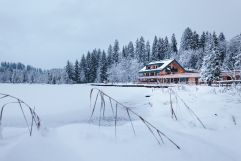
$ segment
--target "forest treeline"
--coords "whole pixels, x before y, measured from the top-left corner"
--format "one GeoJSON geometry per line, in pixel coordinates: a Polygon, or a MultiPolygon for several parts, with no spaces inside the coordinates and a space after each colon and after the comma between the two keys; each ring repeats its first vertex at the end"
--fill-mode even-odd
{"type": "Polygon", "coordinates": [[[129,43],[122,46],[120,45],[118,39],[108,46],[107,50],[95,49],[84,54],[79,59],[74,62],[67,61],[66,66],[62,69],[42,70],[30,66],[26,66],[20,63],[14,63],[2,62],[0,68],[0,82],[17,83],[48,83],[52,84],[59,83],[81,83],[104,82],[132,82],[137,81],[138,75],[138,71],[146,64],[152,61],[174,58],[184,67],[199,70],[201,74],[202,79],[207,81],[218,80],[222,70],[228,71],[237,70],[241,70],[241,35],[237,35],[230,40],[226,40],[224,33],[208,32],[203,32],[200,34],[188,27],[183,32],[179,46],[174,33],[170,38],[166,37],[162,37],[154,36],[152,43],[141,36],[134,42],[130,41],[129,43]]]}

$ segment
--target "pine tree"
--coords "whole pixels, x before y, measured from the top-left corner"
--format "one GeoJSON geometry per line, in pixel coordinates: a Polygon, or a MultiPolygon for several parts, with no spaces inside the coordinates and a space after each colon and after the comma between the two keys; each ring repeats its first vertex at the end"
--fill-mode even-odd
{"type": "Polygon", "coordinates": [[[164,49],[163,54],[164,52],[164,58],[169,59],[170,59],[171,55],[169,54],[171,54],[169,41],[167,37],[165,37],[163,44],[164,42],[163,46],[164,44],[163,48],[164,47],[163,51],[164,49]]]}
{"type": "Polygon", "coordinates": [[[218,41],[225,41],[225,37],[223,33],[221,32],[219,35],[218,39],[220,40],[218,41]]]}
{"type": "Polygon", "coordinates": [[[225,70],[233,71],[231,70],[237,70],[236,65],[235,66],[238,57],[236,56],[239,55],[241,52],[241,34],[239,35],[238,35],[231,39],[229,43],[228,42],[227,50],[224,62],[224,66],[225,70]]]}
{"type": "Polygon", "coordinates": [[[139,38],[137,38],[137,40],[135,42],[135,54],[134,58],[139,61],[139,47],[140,49],[139,44],[139,38]]]}
{"type": "Polygon", "coordinates": [[[139,63],[144,63],[145,59],[145,41],[143,37],[141,37],[139,41],[139,39],[136,40],[136,56],[139,63]]]}
{"type": "Polygon", "coordinates": [[[87,66],[86,63],[85,55],[83,55],[80,62],[79,66],[80,80],[81,83],[85,83],[86,81],[86,76],[85,78],[87,66]]]}
{"type": "Polygon", "coordinates": [[[150,44],[150,43],[151,42],[147,41],[145,47],[145,54],[144,65],[148,64],[151,60],[151,54],[150,47],[151,49],[150,44]]]}
{"type": "Polygon", "coordinates": [[[134,46],[132,41],[130,41],[127,48],[128,52],[128,56],[131,58],[134,58],[135,56],[135,51],[134,46]]]}
{"type": "Polygon", "coordinates": [[[157,45],[158,48],[157,53],[157,60],[163,60],[165,57],[165,51],[166,53],[165,47],[165,43],[163,39],[161,38],[159,38],[157,45]]]}
{"type": "Polygon", "coordinates": [[[91,82],[91,77],[90,74],[91,76],[91,71],[92,65],[91,56],[90,52],[88,52],[86,58],[86,69],[85,74],[86,82],[89,83],[91,82]]]}
{"type": "MultiPolygon", "coordinates": [[[[234,65],[235,69],[240,71],[241,73],[241,45],[239,51],[239,52],[234,58],[235,62],[234,65]]],[[[240,74],[240,76],[241,76],[241,75],[240,74]]]]}
{"type": "Polygon", "coordinates": [[[91,54],[90,61],[90,71],[89,75],[90,74],[89,76],[90,80],[88,81],[92,82],[96,82],[95,81],[97,77],[98,62],[99,61],[98,56],[99,58],[98,53],[98,52],[95,48],[91,54]]]}
{"type": "Polygon", "coordinates": [[[205,32],[203,32],[200,38],[200,43],[199,47],[202,48],[202,49],[204,53],[205,49],[206,44],[205,46],[206,42],[206,36],[205,32]]]}
{"type": "Polygon", "coordinates": [[[152,48],[151,61],[155,61],[158,60],[158,47],[159,49],[158,45],[158,41],[157,36],[155,36],[153,42],[152,48]]]}
{"type": "Polygon", "coordinates": [[[204,53],[203,49],[199,49],[201,50],[198,50],[196,54],[195,53],[197,60],[196,64],[194,68],[195,69],[200,70],[202,66],[204,57],[204,53]]]}
{"type": "Polygon", "coordinates": [[[204,57],[203,64],[201,70],[201,79],[208,82],[209,85],[211,85],[213,79],[213,75],[211,70],[212,66],[212,63],[210,62],[212,54],[213,53],[209,53],[204,57]]]}
{"type": "Polygon", "coordinates": [[[227,48],[227,41],[226,43],[225,37],[223,33],[220,33],[218,37],[218,48],[221,55],[221,62],[223,63],[226,56],[227,48]]]}
{"type": "Polygon", "coordinates": [[[25,70],[23,74],[23,83],[27,83],[28,81],[27,74],[28,74],[26,70],[25,70]]]}
{"type": "Polygon", "coordinates": [[[100,68],[99,66],[100,70],[100,81],[103,82],[107,81],[107,64],[108,66],[107,61],[106,54],[103,50],[100,63],[100,68]]]}
{"type": "Polygon", "coordinates": [[[74,72],[74,82],[76,83],[80,83],[80,73],[79,64],[78,60],[75,61],[74,72]]]}
{"type": "Polygon", "coordinates": [[[214,48],[213,50],[212,45],[212,43],[209,48],[209,50],[204,58],[203,64],[201,70],[201,79],[202,79],[208,82],[209,85],[211,85],[213,81],[216,81],[220,79],[221,67],[221,59],[219,51],[214,48]]]}
{"type": "Polygon", "coordinates": [[[198,57],[199,59],[198,55],[194,54],[192,54],[188,63],[189,64],[188,67],[192,69],[196,69],[197,67],[198,57]]]}
{"type": "Polygon", "coordinates": [[[213,32],[212,38],[213,42],[212,46],[213,45],[212,47],[214,48],[218,47],[218,42],[219,44],[218,38],[215,32],[213,32]]]}
{"type": "Polygon", "coordinates": [[[47,84],[52,84],[53,78],[52,74],[48,72],[48,77],[47,84]]]}
{"type": "MultiPolygon", "coordinates": [[[[241,34],[237,37],[239,38],[239,42],[238,45],[239,43],[237,53],[235,57],[236,61],[235,60],[235,65],[236,69],[240,71],[241,72],[241,34]]],[[[241,73],[240,74],[240,80],[241,78],[241,73]]]]}
{"type": "MultiPolygon", "coordinates": [[[[177,42],[175,36],[175,34],[172,34],[171,43],[171,51],[173,54],[174,52],[176,56],[178,51],[177,45],[177,42]]],[[[174,55],[174,57],[175,57],[175,56],[174,55]]]]}
{"type": "Polygon", "coordinates": [[[193,33],[192,31],[189,27],[185,29],[181,39],[180,48],[180,50],[187,50],[191,49],[191,45],[193,41],[192,39],[193,37],[193,33]]]}
{"type": "Polygon", "coordinates": [[[196,32],[195,30],[192,35],[191,45],[190,43],[191,46],[189,47],[193,50],[197,50],[199,47],[199,36],[196,32]]]}
{"type": "Polygon", "coordinates": [[[69,61],[67,61],[67,66],[66,64],[65,70],[67,75],[66,82],[68,83],[72,83],[74,78],[74,69],[72,63],[69,61]]]}
{"type": "Polygon", "coordinates": [[[110,66],[114,63],[113,56],[113,49],[112,45],[109,45],[107,52],[107,54],[108,66],[110,66]]]}
{"type": "Polygon", "coordinates": [[[119,49],[119,44],[118,40],[115,40],[113,48],[113,62],[117,64],[119,61],[119,54],[120,56],[119,51],[120,47],[119,49]]]}
{"type": "Polygon", "coordinates": [[[56,84],[56,77],[54,76],[52,80],[52,84],[56,84]]]}
{"type": "Polygon", "coordinates": [[[122,48],[121,55],[121,57],[125,58],[126,56],[127,58],[127,53],[124,45],[122,48]]]}
{"type": "MultiPolygon", "coordinates": [[[[102,53],[101,49],[98,49],[97,52],[96,59],[99,60],[101,59],[102,53]]],[[[99,65],[97,62],[97,67],[99,65]]]]}

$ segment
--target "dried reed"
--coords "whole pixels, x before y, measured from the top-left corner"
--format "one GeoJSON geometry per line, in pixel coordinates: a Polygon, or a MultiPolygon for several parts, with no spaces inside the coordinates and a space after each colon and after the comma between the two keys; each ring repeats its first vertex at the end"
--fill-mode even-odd
{"type": "Polygon", "coordinates": [[[17,104],[17,106],[15,106],[20,108],[26,124],[29,132],[30,137],[31,136],[33,131],[33,125],[35,124],[38,130],[40,128],[41,124],[40,119],[36,112],[35,113],[35,108],[33,108],[22,100],[21,99],[11,95],[7,94],[0,93],[0,100],[7,99],[5,98],[10,98],[11,100],[1,106],[0,117],[0,126],[1,130],[2,128],[3,115],[6,107],[11,104],[17,104]],[[29,110],[31,117],[31,123],[28,122],[26,115],[24,111],[24,108],[27,108],[29,110]]]}
{"type": "Polygon", "coordinates": [[[164,139],[168,140],[171,143],[178,149],[180,149],[180,146],[179,146],[171,139],[165,134],[152,124],[137,113],[131,109],[131,107],[126,106],[110,96],[105,93],[101,90],[97,88],[92,88],[90,92],[90,106],[92,109],[92,110],[90,118],[91,120],[94,114],[97,109],[97,104],[98,98],[100,98],[99,125],[100,127],[101,123],[100,125],[101,120],[105,117],[105,111],[107,100],[109,101],[110,106],[114,120],[115,132],[115,137],[117,134],[117,124],[118,118],[117,120],[118,114],[118,110],[122,110],[126,112],[126,114],[128,117],[134,134],[136,134],[136,133],[132,119],[131,115],[132,116],[139,118],[143,124],[144,124],[155,139],[158,143],[159,144],[163,143],[164,145],[164,139]],[[94,91],[98,92],[97,93],[95,96],[95,98],[93,95],[94,91]],[[92,106],[92,101],[94,99],[94,103],[92,106]]]}

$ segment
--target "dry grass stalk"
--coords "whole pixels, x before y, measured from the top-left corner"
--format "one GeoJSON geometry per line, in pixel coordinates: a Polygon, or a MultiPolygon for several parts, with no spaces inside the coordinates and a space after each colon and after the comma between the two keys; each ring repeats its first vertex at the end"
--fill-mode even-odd
{"type": "Polygon", "coordinates": [[[234,115],[232,115],[232,120],[235,126],[236,125],[237,125],[236,119],[234,115]]]}
{"type": "Polygon", "coordinates": [[[172,92],[170,88],[169,93],[170,97],[169,101],[170,99],[170,103],[171,115],[172,119],[175,118],[173,119],[177,120],[177,117],[173,108],[172,96],[172,92]]]}
{"type": "Polygon", "coordinates": [[[41,125],[40,119],[36,112],[35,113],[35,108],[33,108],[26,103],[22,100],[18,98],[11,95],[7,94],[0,93],[0,100],[2,100],[6,98],[9,98],[13,100],[13,101],[8,102],[2,105],[0,115],[0,128],[2,128],[2,124],[4,111],[7,106],[11,104],[17,104],[19,108],[20,108],[26,124],[28,129],[30,137],[32,135],[34,123],[36,125],[37,129],[39,129],[41,125]],[[31,123],[28,122],[26,115],[24,111],[24,108],[27,108],[29,110],[31,117],[31,123]]]}
{"type": "MultiPolygon", "coordinates": [[[[206,127],[199,117],[197,115],[187,104],[177,93],[178,92],[176,92],[172,89],[170,87],[170,95],[171,93],[175,95],[177,101],[177,99],[179,99],[187,109],[190,113],[200,124],[205,130],[206,128],[206,127]]],[[[172,103],[170,106],[171,110],[173,110],[172,113],[174,111],[172,106],[172,103]]],[[[174,112],[175,116],[176,116],[175,112],[174,112]]],[[[171,95],[170,98],[171,100],[171,95]]]]}
{"type": "Polygon", "coordinates": [[[97,108],[97,103],[99,96],[101,99],[100,98],[101,106],[100,104],[99,122],[99,126],[101,125],[100,123],[103,118],[104,118],[106,102],[104,101],[109,100],[111,111],[112,109],[112,112],[114,120],[115,132],[115,137],[117,134],[118,109],[121,109],[126,112],[126,114],[128,117],[131,124],[132,129],[134,134],[136,134],[134,126],[132,120],[131,116],[133,116],[139,118],[153,136],[158,143],[159,144],[164,143],[164,138],[174,145],[177,149],[180,149],[180,146],[179,146],[171,139],[165,134],[156,127],[141,116],[134,111],[129,107],[126,106],[110,96],[105,93],[101,90],[97,88],[92,88],[90,92],[90,106],[92,109],[92,110],[90,118],[91,120],[97,108]],[[95,90],[97,93],[94,98],[93,94],[95,90]],[[94,99],[94,103],[92,107],[92,98],[94,99]],[[113,106],[114,104],[115,108],[114,110],[113,106]]]}

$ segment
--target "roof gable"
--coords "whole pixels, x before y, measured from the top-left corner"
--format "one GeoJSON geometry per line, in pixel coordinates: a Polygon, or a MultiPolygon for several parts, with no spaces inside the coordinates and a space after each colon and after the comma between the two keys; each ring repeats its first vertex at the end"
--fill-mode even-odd
{"type": "Polygon", "coordinates": [[[140,70],[139,72],[146,72],[157,71],[161,71],[165,69],[168,65],[174,62],[177,63],[185,72],[185,69],[174,59],[166,59],[164,60],[163,60],[151,62],[140,70]],[[155,69],[148,69],[145,67],[150,66],[152,65],[161,65],[155,69]]]}

